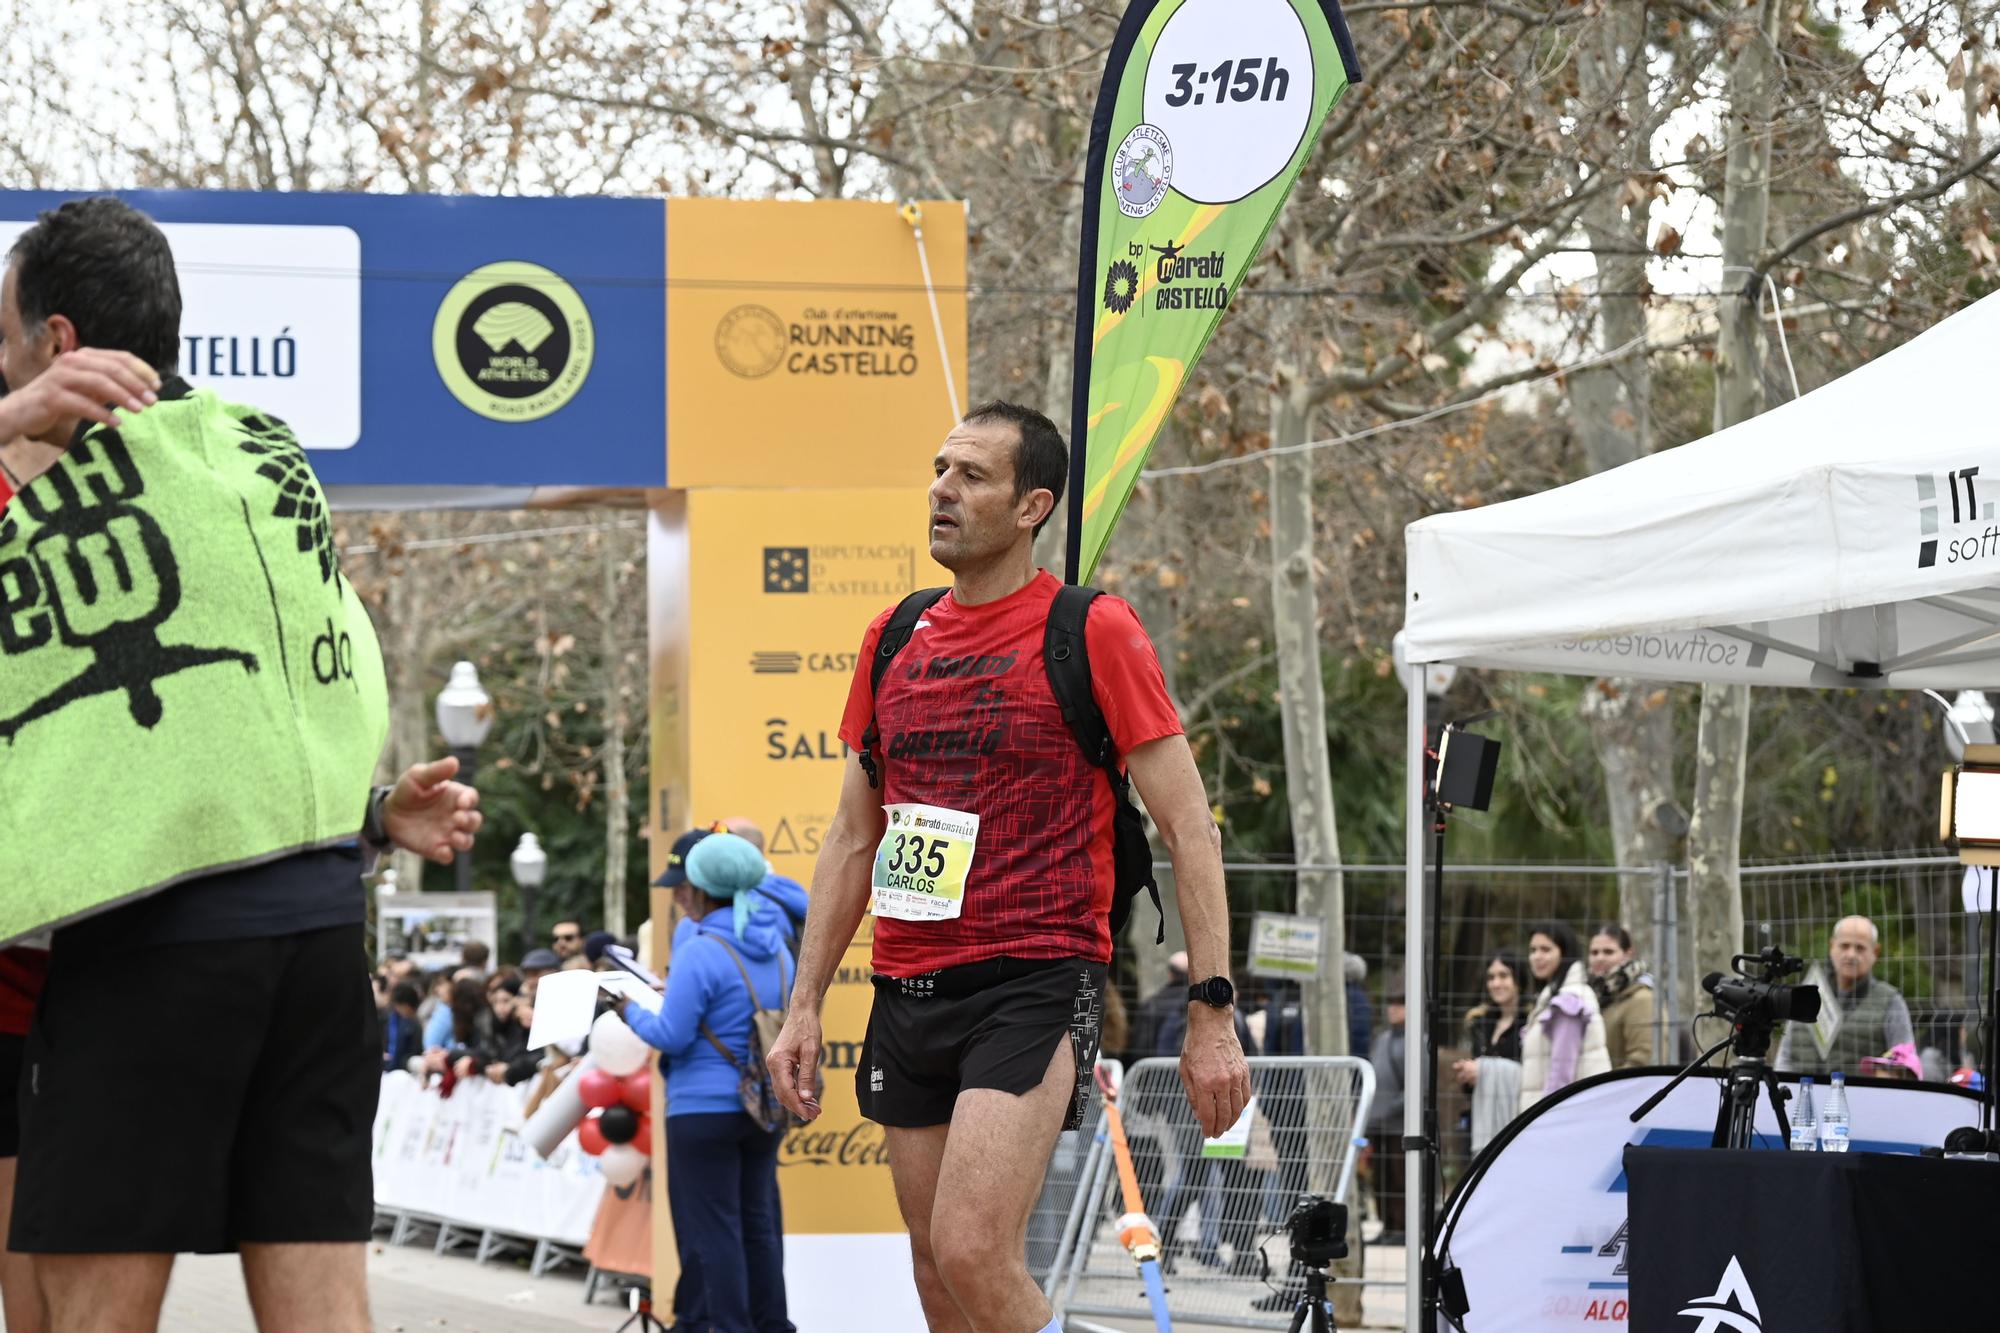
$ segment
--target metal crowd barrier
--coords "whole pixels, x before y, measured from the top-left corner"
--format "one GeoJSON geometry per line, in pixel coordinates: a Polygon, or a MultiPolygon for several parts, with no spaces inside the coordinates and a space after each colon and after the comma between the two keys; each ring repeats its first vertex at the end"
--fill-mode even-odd
{"type": "MultiPolygon", "coordinates": [[[[1353,1057],[1253,1057],[1249,1060],[1256,1111],[1242,1157],[1203,1157],[1203,1136],[1182,1089],[1176,1060],[1160,1057],[1135,1063],[1118,1099],[1144,1203],[1161,1234],[1169,1310],[1176,1319],[1225,1327],[1287,1329],[1303,1283],[1291,1267],[1283,1225],[1299,1195],[1312,1192],[1346,1202],[1375,1085],[1369,1062],[1353,1057]]],[[[1085,1153],[1077,1182],[1060,1186],[1052,1168],[1050,1191],[1083,1189],[1085,1196],[1044,1284],[1059,1317],[1096,1315],[1147,1319],[1150,1309],[1134,1264],[1117,1239],[1115,1221],[1124,1212],[1112,1149],[1105,1143],[1085,1153]]],[[[1350,1217],[1350,1244],[1359,1240],[1359,1217],[1350,1217]]],[[[1036,1253],[1031,1224],[1030,1257],[1036,1253]]]]}
{"type": "MultiPolygon", "coordinates": [[[[1109,1147],[1098,1138],[1103,1116],[1101,1098],[1093,1094],[1081,1128],[1060,1134],[1041,1192],[1030,1218],[1026,1251],[1029,1273],[1041,1286],[1045,1296],[1053,1301],[1063,1276],[1064,1266],[1080,1226],[1089,1188],[1101,1157],[1109,1147]]],[[[1123,1079],[1123,1065],[1115,1059],[1101,1059],[1097,1066],[1115,1087],[1123,1079]]]]}

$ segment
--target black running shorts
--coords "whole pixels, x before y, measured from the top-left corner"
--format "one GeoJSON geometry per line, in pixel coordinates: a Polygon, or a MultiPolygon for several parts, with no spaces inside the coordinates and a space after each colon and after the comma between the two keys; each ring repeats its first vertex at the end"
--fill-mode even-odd
{"type": "Polygon", "coordinates": [[[17,1157],[20,1134],[19,1091],[25,1038],[11,1034],[0,1034],[0,1159],[17,1157]]]}
{"type": "Polygon", "coordinates": [[[367,976],[364,930],[358,923],[277,936],[105,951],[58,948],[27,1045],[21,1092],[21,1144],[10,1248],[31,1254],[226,1252],[246,1243],[366,1242],[372,1226],[372,1130],[381,1077],[380,1029],[367,976]]]}
{"type": "Polygon", "coordinates": [[[1041,1084],[1059,1040],[1068,1037],[1077,1067],[1075,1088],[1064,1129],[1079,1129],[1090,1100],[1101,1026],[1106,965],[1083,959],[1033,960],[1001,957],[908,978],[874,975],[875,997],[856,1078],[860,1114],[887,1127],[916,1128],[948,1124],[959,1092],[971,1088],[994,1089],[1020,1097],[1041,1084]]]}

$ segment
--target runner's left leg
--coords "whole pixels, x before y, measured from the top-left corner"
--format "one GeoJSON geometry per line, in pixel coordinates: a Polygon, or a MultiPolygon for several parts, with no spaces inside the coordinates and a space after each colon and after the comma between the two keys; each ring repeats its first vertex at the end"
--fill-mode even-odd
{"type": "Polygon", "coordinates": [[[937,1176],[929,1232],[930,1250],[939,1274],[976,1333],[1035,1333],[1049,1324],[1053,1310],[1027,1271],[1025,1253],[1028,1223],[1076,1086],[1072,1042],[1065,1037],[1057,1041],[1042,1083],[1021,1097],[994,1089],[972,1088],[960,1092],[937,1176]]]}
{"type": "Polygon", "coordinates": [[[368,1302],[365,1246],[359,1242],[242,1244],[240,1250],[245,1283],[258,1328],[264,1333],[367,1333],[371,1326],[368,1302]]]}
{"type": "Polygon", "coordinates": [[[945,1154],[949,1124],[916,1128],[886,1127],[885,1132],[891,1170],[899,1206],[910,1237],[915,1281],[930,1333],[972,1333],[973,1328],[940,1275],[932,1250],[932,1226],[940,1167],[945,1154]]]}

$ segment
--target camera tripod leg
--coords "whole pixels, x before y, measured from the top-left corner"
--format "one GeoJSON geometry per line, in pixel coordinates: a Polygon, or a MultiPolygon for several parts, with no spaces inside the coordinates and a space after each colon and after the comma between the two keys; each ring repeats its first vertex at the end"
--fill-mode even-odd
{"type": "Polygon", "coordinates": [[[1762,1075],[1765,1088],[1768,1093],[1778,1128],[1780,1144],[1786,1147],[1790,1145],[1790,1126],[1786,1103],[1792,1095],[1781,1088],[1775,1069],[1766,1068],[1762,1075]]]}
{"type": "Polygon", "coordinates": [[[1331,1316],[1326,1269],[1306,1269],[1307,1286],[1296,1307],[1289,1328],[1289,1333],[1337,1333],[1331,1316]]]}

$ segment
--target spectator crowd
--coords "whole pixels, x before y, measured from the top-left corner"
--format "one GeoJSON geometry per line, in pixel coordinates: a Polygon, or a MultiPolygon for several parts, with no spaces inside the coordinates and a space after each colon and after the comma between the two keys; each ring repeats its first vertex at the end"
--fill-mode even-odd
{"type": "MultiPolygon", "coordinates": [[[[784,1006],[806,910],[805,889],[770,870],[756,826],[737,819],[681,835],[660,881],[682,908],[673,948],[688,964],[659,1016],[626,1008],[630,1025],[659,1050],[670,1090],[667,1129],[672,1205],[684,1254],[677,1310],[726,1309],[747,1328],[782,1327],[782,1223],[774,1165],[784,1127],[759,1124],[742,1109],[738,1090],[753,1061],[749,1034],[756,1010],[784,1006]],[[698,845],[720,833],[707,856],[695,859],[698,845]],[[725,1291],[715,1308],[701,1286],[725,1291]]],[[[1655,982],[1625,926],[1604,922],[1582,940],[1567,923],[1531,924],[1519,949],[1496,949],[1479,970],[1484,999],[1437,1036],[1448,1055],[1440,1072],[1464,1099],[1457,1127],[1471,1154],[1482,1152],[1516,1116],[1574,1083],[1608,1071],[1684,1060],[1690,1049],[1658,1006],[1655,982]]],[[[403,1069],[448,1091],[463,1078],[517,1085],[579,1052],[526,1049],[538,981],[555,970],[616,966],[590,960],[612,936],[567,919],[515,965],[493,967],[485,944],[468,942],[458,965],[424,976],[409,958],[390,956],[374,974],[385,1071],[403,1069]]],[[[1197,1128],[1149,1129],[1144,1102],[1132,1104],[1134,1162],[1144,1196],[1155,1204],[1167,1270],[1183,1263],[1253,1275],[1262,1271],[1255,1249],[1289,1203],[1279,1177],[1305,1157],[1303,1089],[1265,1080],[1265,1143],[1240,1159],[1203,1157],[1197,1128]]],[[[1874,974],[1881,943],[1876,925],[1858,915],[1838,921],[1812,976],[1825,997],[1821,1022],[1787,1027],[1774,1062],[1786,1072],[1978,1082],[1969,1027],[1952,1020],[1919,1037],[1903,994],[1874,974]]],[[[1404,978],[1391,971],[1371,997],[1366,962],[1351,953],[1344,958],[1348,1050],[1370,1060],[1376,1078],[1362,1169],[1383,1245],[1404,1243],[1404,1155],[1381,1147],[1401,1139],[1408,1067],[1404,978]]],[[[1125,1062],[1180,1055],[1187,1022],[1188,957],[1171,954],[1165,984],[1128,1011],[1111,990],[1102,1049],[1125,1062]]],[[[1296,983],[1248,979],[1238,999],[1237,1035],[1248,1055],[1306,1054],[1308,1018],[1296,983]]]]}

